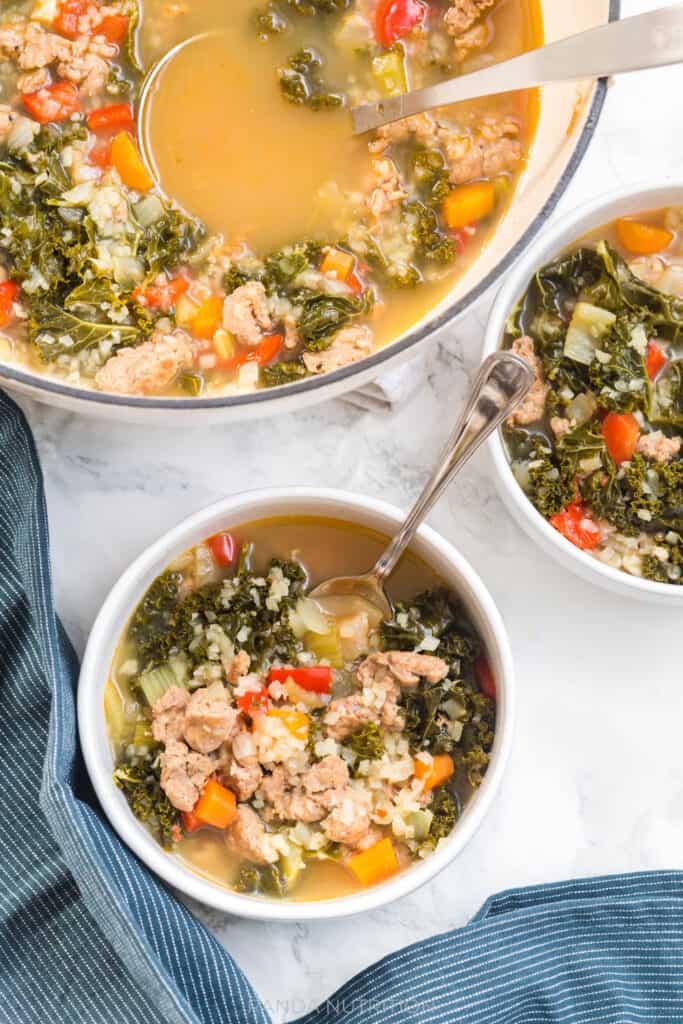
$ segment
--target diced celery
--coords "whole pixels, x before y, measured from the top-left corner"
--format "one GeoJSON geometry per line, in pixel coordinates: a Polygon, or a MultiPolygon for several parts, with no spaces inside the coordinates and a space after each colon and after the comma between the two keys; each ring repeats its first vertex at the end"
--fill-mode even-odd
{"type": "Polygon", "coordinates": [[[429,833],[433,817],[432,811],[426,810],[420,810],[413,812],[406,816],[406,823],[413,828],[414,838],[419,841],[426,839],[429,833]]]}
{"type": "Polygon", "coordinates": [[[139,686],[151,708],[170,687],[187,687],[189,672],[185,660],[178,658],[141,674],[138,681],[139,686]]]}
{"type": "Polygon", "coordinates": [[[104,705],[105,717],[110,733],[115,745],[124,747],[130,743],[133,737],[135,719],[130,713],[120,692],[110,679],[106,684],[104,694],[104,705]]]}
{"type": "Polygon", "coordinates": [[[132,742],[135,747],[151,747],[157,745],[153,735],[151,722],[143,718],[138,718],[135,723],[134,733],[132,742]]]}
{"type": "Polygon", "coordinates": [[[344,664],[340,642],[335,629],[327,634],[323,635],[308,631],[304,636],[304,645],[306,650],[314,654],[319,660],[328,662],[334,668],[342,668],[344,664]]]}
{"type": "Polygon", "coordinates": [[[394,48],[373,58],[371,67],[373,77],[384,95],[391,96],[407,92],[407,79],[405,65],[405,56],[401,47],[394,48]]]}
{"type": "Polygon", "coordinates": [[[611,328],[616,320],[616,314],[586,302],[578,302],[575,306],[564,344],[564,356],[584,365],[590,365],[595,357],[595,353],[601,339],[611,328]]]}

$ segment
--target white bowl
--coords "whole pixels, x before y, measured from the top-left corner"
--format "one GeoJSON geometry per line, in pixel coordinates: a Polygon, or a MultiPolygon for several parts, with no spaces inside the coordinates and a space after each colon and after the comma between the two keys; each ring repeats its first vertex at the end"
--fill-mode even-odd
{"type": "MultiPolygon", "coordinates": [[[[600,197],[568,213],[543,232],[518,261],[499,293],[490,314],[484,344],[484,358],[500,347],[508,317],[538,270],[587,233],[619,217],[671,205],[683,206],[683,184],[663,184],[634,186],[600,197]]],[[[495,466],[497,485],[504,502],[524,531],[550,555],[574,573],[615,593],[641,600],[671,605],[683,603],[683,587],[645,580],[608,566],[574,546],[547,522],[527,497],[515,478],[503,445],[501,433],[497,431],[488,442],[495,466]]]]}
{"type": "Polygon", "coordinates": [[[497,682],[497,726],[491,761],[484,782],[466,806],[450,838],[428,858],[393,879],[361,893],[321,902],[289,902],[242,895],[205,880],[159,846],[131,812],[124,797],[112,781],[113,762],[104,718],[103,692],[117,643],[131,612],[153,580],[180,553],[215,532],[271,516],[294,514],[339,518],[389,534],[402,523],[403,515],[398,509],[383,502],[340,491],[302,488],[277,489],[251,491],[223,500],[189,517],[146,550],[119,579],[104,603],[91,632],[80,675],[78,698],[79,734],[87,768],[102,808],[121,838],[147,866],[175,888],[210,907],[242,917],[283,921],[337,918],[376,908],[413,891],[451,863],[473,836],[491,804],[500,783],[511,744],[513,721],[513,664],[505,627],[490,595],[473,569],[450,544],[427,526],[422,527],[411,549],[434,569],[460,599],[486,647],[497,682]]]}

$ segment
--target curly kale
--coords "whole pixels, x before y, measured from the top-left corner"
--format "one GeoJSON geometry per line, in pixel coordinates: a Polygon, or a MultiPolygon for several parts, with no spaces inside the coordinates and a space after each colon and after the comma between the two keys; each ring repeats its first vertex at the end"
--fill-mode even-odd
{"type": "Polygon", "coordinates": [[[145,280],[152,280],[163,270],[173,269],[188,259],[195,252],[206,237],[206,229],[200,221],[185,214],[173,207],[167,207],[159,218],[145,228],[137,244],[136,254],[143,264],[145,272],[145,280]]]}
{"type": "Polygon", "coordinates": [[[445,838],[451,834],[459,816],[459,807],[454,793],[444,785],[435,790],[429,809],[433,815],[428,835],[427,841],[431,846],[435,847],[440,839],[445,838]]]}
{"type": "Polygon", "coordinates": [[[385,747],[381,729],[375,722],[367,722],[362,727],[347,738],[344,745],[353,751],[360,760],[375,760],[381,758],[385,751],[385,747]]]}
{"type": "Polygon", "coordinates": [[[461,608],[446,588],[434,588],[417,595],[410,603],[397,603],[393,620],[380,624],[380,636],[383,650],[415,651],[428,638],[437,638],[439,642],[434,653],[448,662],[451,674],[458,676],[463,663],[471,663],[480,651],[480,643],[468,622],[461,608]]]}
{"type": "Polygon", "coordinates": [[[676,428],[680,431],[683,427],[683,360],[673,359],[667,365],[664,370],[659,376],[654,387],[653,400],[650,415],[652,422],[676,428]]]}
{"type": "Polygon", "coordinates": [[[454,239],[449,237],[441,230],[436,211],[418,200],[414,200],[403,204],[403,213],[409,228],[409,237],[415,247],[417,253],[424,261],[444,264],[451,263],[457,255],[457,248],[454,239]]]}
{"type": "Polygon", "coordinates": [[[134,815],[149,826],[156,839],[166,848],[171,848],[176,838],[181,820],[180,813],[169,801],[160,784],[160,769],[156,754],[152,753],[146,758],[137,758],[133,761],[120,764],[113,773],[113,779],[117,787],[122,790],[134,815]]]}
{"type": "Polygon", "coordinates": [[[667,559],[660,558],[653,554],[644,557],[642,569],[643,577],[656,582],[679,585],[683,585],[683,538],[680,534],[673,532],[668,532],[666,536],[657,544],[667,552],[667,559]]]}
{"type": "Polygon", "coordinates": [[[305,105],[315,111],[340,108],[345,105],[345,97],[340,93],[332,91],[325,83],[322,74],[324,63],[323,59],[313,48],[303,48],[289,58],[286,66],[278,69],[281,92],[287,101],[296,105],[305,105]]]}
{"type": "Polygon", "coordinates": [[[287,894],[287,885],[285,877],[277,864],[265,865],[246,864],[241,867],[238,879],[234,886],[236,892],[251,895],[265,895],[281,897],[287,894]]]}
{"type": "Polygon", "coordinates": [[[308,375],[308,371],[304,363],[300,359],[280,362],[261,369],[259,377],[261,382],[268,387],[281,386],[302,379],[308,375]]]}
{"type": "Polygon", "coordinates": [[[431,149],[417,144],[410,154],[408,162],[409,166],[409,173],[418,192],[424,202],[440,206],[450,192],[449,175],[449,168],[447,160],[441,151],[437,149],[431,149]]]}
{"type": "Polygon", "coordinates": [[[357,318],[369,312],[368,299],[362,295],[357,298],[349,298],[328,295],[324,293],[312,293],[303,299],[301,316],[298,322],[298,330],[308,349],[315,350],[327,348],[331,342],[333,336],[357,318]]]}
{"type": "Polygon", "coordinates": [[[171,654],[184,649],[189,645],[194,635],[191,620],[190,602],[181,600],[180,594],[181,574],[167,571],[155,580],[136,609],[130,624],[128,633],[135,646],[142,671],[165,663],[171,654]]]}

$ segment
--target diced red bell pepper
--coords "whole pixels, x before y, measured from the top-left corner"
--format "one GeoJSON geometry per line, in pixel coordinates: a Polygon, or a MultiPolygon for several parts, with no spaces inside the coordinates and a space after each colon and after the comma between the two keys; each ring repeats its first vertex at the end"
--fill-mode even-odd
{"type": "Polygon", "coordinates": [[[628,413],[618,413],[610,412],[605,418],[602,424],[602,430],[608,452],[617,465],[630,460],[635,453],[641,432],[639,423],[634,416],[628,413]]]}
{"type": "Polygon", "coordinates": [[[400,39],[407,35],[425,21],[428,11],[427,5],[420,0],[380,0],[375,17],[375,36],[382,47],[389,48],[400,39]]]}
{"type": "Polygon", "coordinates": [[[144,288],[138,287],[133,292],[133,299],[152,308],[168,312],[175,306],[178,300],[188,289],[191,283],[189,278],[182,273],[172,280],[162,281],[144,288]]]}
{"type": "Polygon", "coordinates": [[[6,326],[12,318],[13,305],[17,297],[19,290],[17,283],[13,281],[0,282],[0,328],[6,326]]]}
{"type": "Polygon", "coordinates": [[[220,565],[226,566],[234,563],[237,554],[238,546],[233,536],[230,533],[224,532],[209,538],[206,542],[216,562],[220,565]]]}
{"type": "Polygon", "coordinates": [[[569,505],[559,513],[549,518],[550,524],[568,540],[582,550],[594,550],[600,542],[600,530],[587,507],[579,501],[575,501],[569,505]]]}
{"type": "Polygon", "coordinates": [[[485,655],[479,655],[475,661],[474,666],[475,677],[481,691],[485,696],[494,701],[496,700],[496,681],[490,663],[485,655]]]}
{"type": "Polygon", "coordinates": [[[332,685],[332,669],[326,665],[316,667],[286,668],[271,668],[269,674],[269,681],[284,683],[288,679],[292,679],[294,683],[305,690],[318,693],[329,693],[332,685]]]}
{"type": "Polygon", "coordinates": [[[357,272],[358,271],[352,271],[347,278],[346,283],[351,289],[354,294],[359,295],[365,291],[366,287],[363,281],[357,272]]]}
{"type": "Polygon", "coordinates": [[[58,6],[58,12],[52,26],[54,31],[73,40],[82,35],[79,25],[80,20],[86,13],[91,4],[91,0],[61,0],[58,6]]]}
{"type": "Polygon", "coordinates": [[[43,124],[65,120],[81,110],[78,91],[72,83],[62,81],[46,86],[33,93],[23,94],[21,98],[24,106],[33,119],[43,124]]]}
{"type": "Polygon", "coordinates": [[[128,103],[120,103],[102,107],[92,111],[87,116],[87,123],[91,131],[95,132],[107,129],[132,128],[134,124],[134,114],[132,106],[128,103]]]}
{"type": "Polygon", "coordinates": [[[270,701],[267,687],[263,686],[256,690],[252,690],[240,696],[237,700],[237,704],[240,710],[251,717],[260,713],[265,713],[268,709],[270,701]]]}
{"type": "Polygon", "coordinates": [[[649,379],[654,380],[668,361],[666,354],[657,343],[652,340],[648,342],[646,357],[646,368],[649,379]]]}
{"type": "Polygon", "coordinates": [[[111,44],[118,44],[124,39],[128,31],[129,19],[127,15],[118,13],[114,13],[104,17],[94,31],[95,36],[103,35],[111,44]]]}
{"type": "Polygon", "coordinates": [[[193,811],[188,812],[181,812],[181,814],[183,825],[183,830],[187,833],[192,833],[202,828],[206,827],[205,823],[196,816],[193,811]]]}
{"type": "Polygon", "coordinates": [[[87,155],[88,161],[93,165],[105,169],[111,166],[111,141],[102,141],[93,146],[87,155]]]}
{"type": "Polygon", "coordinates": [[[238,369],[246,364],[250,362],[257,362],[260,366],[264,366],[271,362],[278,354],[281,348],[283,340],[282,335],[272,335],[266,337],[256,346],[247,352],[240,353],[231,360],[229,369],[238,369]]]}

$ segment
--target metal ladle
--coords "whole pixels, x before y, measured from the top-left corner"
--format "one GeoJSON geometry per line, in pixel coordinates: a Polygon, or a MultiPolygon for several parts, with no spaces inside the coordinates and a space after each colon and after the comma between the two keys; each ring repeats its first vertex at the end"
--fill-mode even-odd
{"type": "Polygon", "coordinates": [[[440,83],[352,109],[354,134],[360,134],[412,115],[463,101],[560,82],[605,77],[617,74],[660,67],[683,62],[683,4],[679,4],[625,19],[583,32],[473,73],[453,78],[440,83]]]}
{"type": "Polygon", "coordinates": [[[359,597],[378,607],[386,620],[393,616],[393,606],[385,587],[385,582],[393,571],[423,520],[457,474],[489,435],[511,414],[528,392],[534,380],[534,373],[526,362],[511,352],[498,352],[488,357],[481,367],[474,382],[468,403],[452,434],[432,475],[407,517],[403,526],[369,572],[359,576],[331,578],[315,588],[311,595],[315,599],[343,596],[359,597]]]}

